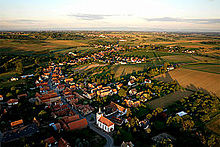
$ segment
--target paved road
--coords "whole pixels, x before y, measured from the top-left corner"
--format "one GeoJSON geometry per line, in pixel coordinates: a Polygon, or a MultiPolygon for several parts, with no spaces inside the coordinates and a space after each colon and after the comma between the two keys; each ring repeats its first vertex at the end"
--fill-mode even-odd
{"type": "MultiPolygon", "coordinates": [[[[105,132],[99,129],[95,126],[95,119],[94,121],[90,121],[92,116],[94,117],[92,118],[95,118],[95,114],[93,113],[90,114],[85,117],[86,119],[87,119],[88,125],[90,128],[91,129],[106,139],[107,142],[106,143],[105,147],[113,147],[114,141],[112,137],[105,132]]],[[[55,89],[51,84],[51,76],[52,78],[51,74],[48,81],[49,86],[51,90],[55,90],[57,92],[58,96],[61,96],[61,100],[64,104],[68,104],[68,106],[71,110],[77,114],[78,114],[81,119],[84,118],[84,116],[81,115],[77,110],[73,109],[71,105],[67,102],[63,95],[59,95],[61,94],[57,91],[55,89]]]]}
{"type": "Polygon", "coordinates": [[[111,136],[101,130],[97,128],[96,127],[94,124],[91,124],[89,125],[90,129],[91,129],[106,139],[107,143],[106,143],[105,147],[113,147],[114,140],[113,139],[111,136]]]}

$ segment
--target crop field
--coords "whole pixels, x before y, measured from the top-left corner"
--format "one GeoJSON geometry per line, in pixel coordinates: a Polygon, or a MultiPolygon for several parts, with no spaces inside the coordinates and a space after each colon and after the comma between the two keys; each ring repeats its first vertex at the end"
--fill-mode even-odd
{"type": "Polygon", "coordinates": [[[190,96],[193,92],[185,90],[186,91],[177,91],[175,92],[160,98],[152,100],[153,101],[148,102],[148,103],[151,107],[155,109],[156,108],[161,107],[159,108],[164,108],[183,98],[186,97],[190,96]]]}
{"type": "Polygon", "coordinates": [[[207,57],[196,56],[190,55],[174,55],[172,56],[166,56],[160,57],[165,61],[175,63],[188,63],[203,62],[214,62],[212,63],[217,62],[219,61],[213,58],[207,57]]]}
{"type": "Polygon", "coordinates": [[[176,80],[179,84],[185,88],[187,88],[193,90],[203,90],[203,91],[212,93],[218,96],[220,96],[220,85],[219,87],[220,79],[220,74],[211,73],[200,71],[182,68],[180,68],[169,72],[155,77],[155,79],[161,80],[165,82],[176,80]]]}
{"type": "Polygon", "coordinates": [[[0,53],[8,52],[6,53],[15,52],[30,52],[28,53],[32,52],[36,52],[48,50],[55,50],[70,47],[80,46],[84,46],[87,45],[87,44],[79,42],[80,41],[66,40],[11,40],[1,39],[0,42],[0,53]]]}
{"type": "Polygon", "coordinates": [[[137,65],[118,65],[114,67],[113,68],[114,72],[115,70],[115,78],[128,74],[132,73],[134,71],[142,71],[144,69],[145,65],[144,64],[141,64],[137,65]]]}
{"type": "Polygon", "coordinates": [[[202,63],[198,64],[193,64],[185,65],[182,67],[189,69],[201,71],[213,73],[220,74],[220,64],[205,63],[202,63]]]}
{"type": "Polygon", "coordinates": [[[139,51],[135,51],[128,53],[124,54],[126,55],[130,55],[130,56],[134,55],[135,56],[147,56],[149,58],[158,57],[165,56],[169,56],[181,54],[182,53],[174,53],[162,52],[158,52],[154,51],[156,52],[145,50],[137,50],[139,51]]]}
{"type": "MultiPolygon", "coordinates": [[[[201,40],[198,38],[194,38],[194,40],[182,40],[166,41],[150,41],[146,43],[142,43],[144,44],[148,44],[146,45],[153,44],[159,44],[169,46],[180,46],[188,48],[208,48],[219,47],[219,44],[212,45],[208,44],[203,44],[200,42],[205,42],[212,41],[214,40],[201,40]]],[[[219,42],[218,40],[215,41],[219,42]]]]}

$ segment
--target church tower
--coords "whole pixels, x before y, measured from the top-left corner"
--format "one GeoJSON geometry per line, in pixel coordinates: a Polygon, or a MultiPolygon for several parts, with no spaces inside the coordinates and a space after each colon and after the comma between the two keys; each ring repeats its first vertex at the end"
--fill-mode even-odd
{"type": "Polygon", "coordinates": [[[96,123],[98,123],[99,118],[104,115],[102,114],[101,109],[99,106],[99,110],[96,114],[96,123]]]}

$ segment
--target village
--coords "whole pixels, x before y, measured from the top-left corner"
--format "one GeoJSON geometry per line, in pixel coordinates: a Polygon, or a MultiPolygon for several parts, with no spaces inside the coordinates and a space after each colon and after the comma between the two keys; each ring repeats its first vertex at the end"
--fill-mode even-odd
{"type": "MultiPolygon", "coordinates": [[[[106,139],[104,142],[105,146],[114,146],[114,143],[124,146],[134,146],[133,142],[134,140],[128,137],[125,141],[121,134],[127,129],[129,130],[128,136],[131,132],[150,134],[154,131],[157,120],[165,121],[172,116],[181,118],[189,113],[182,110],[177,112],[176,111],[167,113],[167,109],[157,108],[152,110],[148,109],[148,102],[166,95],[173,93],[182,88],[175,81],[166,83],[153,79],[153,76],[177,69],[179,65],[166,64],[158,66],[154,68],[149,68],[144,71],[136,72],[129,74],[118,79],[113,78],[112,71],[100,76],[91,72],[81,72],[86,69],[76,69],[69,73],[67,69],[77,68],[78,65],[99,63],[106,64],[139,64],[149,62],[145,57],[128,57],[119,55],[118,52],[127,50],[117,45],[104,46],[96,45],[96,48],[102,48],[102,51],[96,51],[89,55],[84,56],[76,52],[69,52],[64,56],[70,56],[71,60],[60,62],[48,62],[47,66],[42,67],[38,75],[31,74],[19,77],[12,77],[11,82],[17,81],[21,79],[31,79],[33,84],[26,92],[16,95],[18,97],[5,101],[3,95],[0,96],[1,106],[1,116],[10,122],[8,123],[4,122],[5,128],[1,130],[1,143],[6,144],[15,141],[41,133],[41,128],[48,128],[55,131],[46,137],[42,136],[39,141],[41,145],[52,146],[72,146],[67,137],[63,136],[63,132],[72,132],[88,128],[99,135],[106,139]],[[7,116],[9,111],[16,112],[17,107],[20,107],[25,100],[32,104],[33,113],[38,106],[40,109],[37,114],[27,122],[21,118],[16,120],[12,120],[7,116]],[[31,97],[28,91],[32,91],[31,97]]],[[[164,132],[158,134],[152,133],[151,143],[157,144],[166,139],[168,145],[176,141],[175,137],[164,132]]]]}

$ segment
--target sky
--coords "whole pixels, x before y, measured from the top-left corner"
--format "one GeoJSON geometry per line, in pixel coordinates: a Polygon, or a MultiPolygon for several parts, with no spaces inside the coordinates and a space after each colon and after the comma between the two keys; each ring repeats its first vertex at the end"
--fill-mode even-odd
{"type": "Polygon", "coordinates": [[[0,30],[28,30],[26,31],[33,30],[118,30],[125,31],[123,30],[134,31],[207,31],[220,32],[220,0],[0,0],[0,30]]]}

